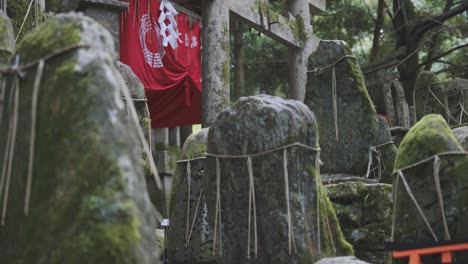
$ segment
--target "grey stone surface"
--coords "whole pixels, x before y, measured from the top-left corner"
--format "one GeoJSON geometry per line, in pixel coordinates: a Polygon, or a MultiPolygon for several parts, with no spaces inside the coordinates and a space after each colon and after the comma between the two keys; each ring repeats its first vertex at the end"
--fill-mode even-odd
{"type": "Polygon", "coordinates": [[[419,120],[424,116],[431,113],[438,114],[442,115],[447,121],[450,119],[447,114],[446,107],[447,109],[447,98],[445,94],[445,89],[443,85],[435,74],[429,71],[423,71],[418,74],[415,85],[414,98],[414,103],[416,108],[416,112],[417,120],[419,120]]]}
{"type": "MultiPolygon", "coordinates": [[[[288,234],[287,205],[283,155],[283,150],[275,151],[252,159],[253,179],[255,192],[258,245],[258,257],[255,259],[254,242],[254,221],[250,221],[251,233],[251,248],[248,247],[249,207],[249,179],[247,158],[220,158],[220,189],[222,249],[222,256],[217,255],[217,263],[311,263],[323,257],[353,254],[350,245],[344,240],[333,209],[322,188],[321,181],[315,182],[319,172],[317,158],[317,152],[299,147],[287,148],[289,189],[289,198],[291,209],[291,220],[293,231],[292,239],[296,245],[297,253],[289,255],[288,234]],[[319,254],[317,216],[320,220],[321,249],[319,254]],[[317,210],[317,200],[320,200],[320,210],[317,210]],[[337,248],[334,253],[331,239],[337,248]],[[325,224],[328,218],[330,227],[325,224]],[[251,259],[246,258],[250,251],[251,259]]],[[[283,99],[266,95],[248,97],[241,97],[231,109],[220,114],[217,120],[210,129],[208,139],[208,153],[227,155],[249,155],[271,150],[298,142],[313,147],[318,147],[317,123],[312,112],[303,104],[297,101],[283,99]]],[[[203,179],[203,188],[207,204],[210,229],[214,230],[215,225],[217,188],[216,179],[216,159],[208,155],[206,174],[203,179]]],[[[217,235],[217,252],[219,252],[220,239],[217,235]]]]}
{"type": "Polygon", "coordinates": [[[173,186],[170,207],[170,214],[171,224],[167,238],[169,262],[174,264],[191,263],[208,263],[214,259],[211,249],[212,244],[210,230],[207,221],[206,203],[203,195],[201,183],[206,171],[206,163],[204,159],[197,159],[205,157],[207,147],[208,133],[208,127],[188,137],[181,153],[181,160],[194,159],[190,161],[191,174],[190,189],[190,198],[188,201],[188,183],[187,162],[178,163],[173,179],[173,186]],[[187,242],[187,229],[191,232],[190,237],[187,242]],[[189,208],[189,214],[187,214],[187,205],[189,208]]]}
{"type": "Polygon", "coordinates": [[[112,0],[81,0],[77,9],[81,11],[86,15],[93,18],[103,25],[111,34],[114,40],[114,46],[117,52],[117,57],[120,49],[119,40],[119,17],[120,13],[128,8],[128,3],[120,1],[112,0]]]}
{"type": "MultiPolygon", "coordinates": [[[[369,97],[364,82],[364,78],[358,64],[354,58],[350,58],[352,53],[348,45],[342,41],[321,41],[317,49],[311,56],[309,60],[309,71],[314,71],[309,74],[305,103],[315,114],[318,123],[321,152],[321,158],[324,163],[322,171],[326,173],[344,173],[364,176],[367,171],[369,152],[370,146],[376,146],[391,141],[391,136],[386,132],[380,132],[379,120],[372,102],[369,97]],[[332,88],[332,66],[335,62],[336,86],[338,133],[338,142],[335,134],[332,88]]],[[[380,155],[386,163],[392,164],[393,147],[387,146],[391,155],[380,155]]]]}
{"type": "Polygon", "coordinates": [[[456,125],[466,123],[468,123],[468,79],[459,78],[455,78],[447,83],[446,92],[448,103],[450,110],[451,114],[455,120],[449,118],[449,125],[456,125]]]}
{"type": "Polygon", "coordinates": [[[463,127],[459,127],[452,129],[452,131],[454,135],[457,139],[466,152],[467,150],[468,152],[468,126],[461,126],[463,127]]]}
{"type": "Polygon", "coordinates": [[[390,239],[391,232],[392,200],[392,185],[388,184],[377,183],[369,184],[358,181],[350,181],[336,184],[325,185],[325,189],[334,207],[346,240],[352,244],[355,252],[355,256],[363,260],[376,264],[384,264],[389,262],[389,255],[384,246],[384,242],[390,239]]]}
{"type": "MultiPolygon", "coordinates": [[[[29,215],[25,216],[23,210],[28,166],[31,126],[31,101],[37,66],[24,69],[25,77],[20,80],[18,115],[18,126],[12,169],[5,226],[0,228],[0,263],[156,263],[158,254],[154,232],[154,222],[149,198],[146,191],[146,185],[139,162],[141,153],[135,128],[127,123],[124,103],[119,95],[125,84],[114,64],[111,35],[101,26],[83,15],[65,14],[46,21],[41,26],[24,37],[17,50],[22,59],[21,64],[30,63],[60,50],[81,44],[86,46],[71,49],[45,61],[45,71],[40,83],[37,111],[34,164],[29,215]]],[[[0,161],[4,159],[8,126],[0,127],[0,161]]],[[[8,110],[3,119],[12,125],[12,112],[8,110]]],[[[14,92],[8,85],[7,97],[14,92]]],[[[10,100],[8,109],[15,109],[10,100]]],[[[6,167],[1,163],[1,172],[6,167]]]]}
{"type": "MultiPolygon", "coordinates": [[[[440,153],[457,151],[462,152],[463,150],[442,116],[432,114],[426,116],[413,126],[401,143],[395,164],[395,171],[440,153]]],[[[468,234],[466,223],[468,216],[467,204],[468,198],[468,181],[466,172],[468,171],[468,156],[442,156],[439,173],[440,183],[443,200],[444,210],[450,235],[452,240],[465,238],[468,234]]],[[[445,240],[443,220],[434,177],[434,159],[403,172],[409,187],[421,207],[428,222],[439,240],[445,240]]],[[[395,228],[394,241],[402,243],[421,242],[433,242],[434,239],[419,212],[409,196],[401,179],[395,183],[394,194],[396,201],[393,219],[395,228]]],[[[465,264],[468,260],[466,255],[456,255],[458,261],[465,264]]],[[[400,261],[396,263],[405,263],[405,261],[400,261]]]]}
{"type": "Polygon", "coordinates": [[[355,257],[350,256],[348,257],[342,257],[328,258],[322,259],[319,261],[315,263],[317,264],[368,264],[370,263],[366,262],[360,260],[355,257]]]}

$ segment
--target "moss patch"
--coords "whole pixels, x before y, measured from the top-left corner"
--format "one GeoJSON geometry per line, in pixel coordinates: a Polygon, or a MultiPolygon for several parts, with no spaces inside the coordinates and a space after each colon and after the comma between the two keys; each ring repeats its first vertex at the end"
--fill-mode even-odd
{"type": "Polygon", "coordinates": [[[453,134],[450,128],[442,116],[435,114],[431,114],[426,116],[412,127],[401,142],[395,164],[395,170],[407,166],[438,153],[457,150],[458,151],[463,151],[463,149],[453,134]]]}

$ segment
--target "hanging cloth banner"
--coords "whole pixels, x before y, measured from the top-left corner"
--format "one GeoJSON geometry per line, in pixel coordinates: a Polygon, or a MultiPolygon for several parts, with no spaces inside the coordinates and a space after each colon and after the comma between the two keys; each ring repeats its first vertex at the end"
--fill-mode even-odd
{"type": "Polygon", "coordinates": [[[160,2],[156,0],[151,1],[129,0],[129,10],[120,16],[120,58],[122,62],[130,66],[136,75],[144,85],[150,111],[151,123],[152,128],[172,127],[196,124],[201,123],[201,45],[200,38],[201,28],[200,21],[192,24],[186,14],[175,14],[172,5],[166,0],[160,2]]]}

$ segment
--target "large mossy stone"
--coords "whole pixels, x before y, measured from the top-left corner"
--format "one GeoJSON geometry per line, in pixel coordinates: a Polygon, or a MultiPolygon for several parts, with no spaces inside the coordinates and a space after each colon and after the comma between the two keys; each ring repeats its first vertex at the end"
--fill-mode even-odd
{"type": "Polygon", "coordinates": [[[468,152],[468,126],[463,126],[459,127],[452,129],[452,131],[454,135],[457,139],[466,152],[467,150],[468,152]]]}
{"type": "MultiPolygon", "coordinates": [[[[413,126],[401,143],[395,164],[395,171],[429,158],[437,154],[447,152],[463,152],[464,150],[453,134],[443,117],[439,115],[431,114],[426,116],[413,126]]],[[[449,232],[452,240],[466,238],[468,234],[466,223],[468,219],[468,169],[468,156],[440,156],[441,161],[439,173],[441,190],[449,232]]],[[[434,176],[434,159],[402,172],[415,198],[420,205],[432,229],[439,240],[445,240],[444,228],[434,176]]],[[[417,208],[406,190],[402,180],[398,177],[398,181],[395,185],[393,197],[396,201],[393,214],[394,241],[401,243],[433,242],[434,239],[417,208]]],[[[463,260],[461,264],[467,262],[468,258],[457,258],[457,262],[463,260]]]]}
{"type": "MultiPolygon", "coordinates": [[[[93,20],[77,14],[64,14],[49,20],[24,37],[17,50],[23,64],[28,64],[60,50],[68,50],[46,60],[38,98],[34,164],[29,215],[25,216],[23,211],[31,128],[31,100],[36,66],[24,69],[25,76],[20,80],[20,88],[18,127],[8,201],[8,208],[5,226],[0,227],[0,263],[120,263],[156,263],[158,255],[154,230],[154,220],[143,174],[139,161],[142,153],[135,128],[127,122],[124,103],[120,97],[125,84],[114,64],[113,44],[110,34],[93,20]]],[[[0,160],[2,160],[6,143],[7,125],[0,128],[0,160]]],[[[11,110],[3,117],[10,122],[11,110]]]]}
{"type": "Polygon", "coordinates": [[[392,200],[392,185],[379,183],[375,184],[368,184],[357,181],[350,181],[336,184],[331,184],[325,185],[325,189],[335,209],[342,230],[346,240],[352,244],[355,252],[356,257],[374,264],[384,264],[389,262],[389,254],[385,251],[384,242],[390,239],[391,232],[392,200]]]}
{"type": "Polygon", "coordinates": [[[435,74],[429,71],[423,71],[418,74],[416,80],[414,94],[414,102],[416,110],[416,116],[418,121],[426,115],[433,113],[442,115],[446,120],[450,119],[447,114],[447,98],[445,93],[445,89],[443,85],[435,74]]]}
{"type": "Polygon", "coordinates": [[[171,224],[168,232],[167,243],[169,262],[175,264],[191,263],[195,264],[200,263],[208,263],[214,259],[212,255],[211,238],[207,221],[206,203],[202,189],[202,182],[206,169],[206,162],[204,158],[206,154],[208,135],[208,128],[205,128],[189,136],[184,145],[181,154],[181,159],[183,162],[178,163],[174,174],[169,217],[171,224]],[[190,162],[190,196],[189,198],[188,179],[188,162],[190,162]],[[187,240],[187,231],[190,233],[187,240]]]}
{"type": "Polygon", "coordinates": [[[451,114],[454,119],[450,118],[449,120],[449,124],[452,125],[464,124],[468,123],[468,79],[459,78],[455,78],[448,82],[446,91],[447,99],[451,114]]]}
{"type": "MultiPolygon", "coordinates": [[[[309,75],[305,100],[305,104],[314,112],[317,119],[320,138],[320,145],[322,149],[321,158],[324,163],[321,171],[332,174],[343,173],[365,176],[367,170],[370,146],[376,146],[392,141],[391,137],[387,132],[381,134],[379,128],[379,121],[373,104],[366,89],[363,75],[356,59],[352,58],[352,51],[344,41],[325,41],[321,40],[317,49],[311,56],[308,63],[309,75]],[[336,95],[337,107],[338,141],[336,137],[335,121],[333,106],[332,79],[332,70],[334,66],[336,74],[336,95]]],[[[394,153],[388,156],[380,155],[386,163],[393,164],[395,146],[388,145],[382,148],[389,148],[385,152],[394,153]]],[[[384,178],[389,178],[388,172],[384,178]]]]}
{"type": "MultiPolygon", "coordinates": [[[[219,236],[215,237],[218,263],[311,263],[325,257],[352,254],[352,248],[344,239],[335,214],[321,183],[316,151],[299,147],[287,148],[287,169],[289,176],[289,195],[293,233],[291,237],[297,247],[297,253],[293,250],[289,255],[287,205],[283,155],[283,149],[252,158],[253,179],[255,191],[258,244],[258,258],[255,257],[254,244],[254,227],[253,216],[250,225],[250,248],[248,247],[249,207],[249,178],[247,158],[219,158],[220,182],[218,194],[216,180],[216,158],[208,154],[206,175],[203,180],[203,188],[207,204],[210,230],[215,230],[216,198],[220,194],[221,218],[217,228],[221,226],[222,242],[219,236]],[[218,255],[221,241],[222,255],[218,255]],[[320,200],[320,210],[316,209],[320,200]],[[335,245],[336,253],[331,244],[335,245]]],[[[249,155],[268,151],[298,142],[311,147],[318,147],[318,127],[313,113],[303,104],[297,101],[264,95],[248,97],[242,97],[233,105],[232,109],[221,113],[209,131],[208,142],[208,153],[226,155],[249,155]]]]}
{"type": "Polygon", "coordinates": [[[12,24],[10,19],[0,10],[0,65],[3,64],[8,64],[10,60],[11,55],[14,53],[15,49],[14,41],[15,37],[14,36],[12,24]]]}

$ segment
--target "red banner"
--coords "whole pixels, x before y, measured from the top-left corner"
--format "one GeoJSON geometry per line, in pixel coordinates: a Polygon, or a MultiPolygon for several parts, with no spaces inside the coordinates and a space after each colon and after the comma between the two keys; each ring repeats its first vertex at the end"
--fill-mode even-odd
{"type": "Polygon", "coordinates": [[[200,22],[191,24],[186,14],[175,15],[175,20],[171,20],[171,10],[164,6],[165,1],[160,2],[156,0],[149,1],[129,0],[129,10],[121,16],[120,27],[120,58],[122,62],[130,66],[136,75],[143,83],[148,101],[153,128],[182,126],[201,123],[201,52],[200,33],[201,29],[200,22]],[[163,46],[164,41],[168,43],[167,47],[163,46]],[[164,35],[159,34],[165,29],[164,35]],[[173,48],[174,43],[178,48],[173,48]],[[162,24],[157,20],[161,20],[162,24]]]}

